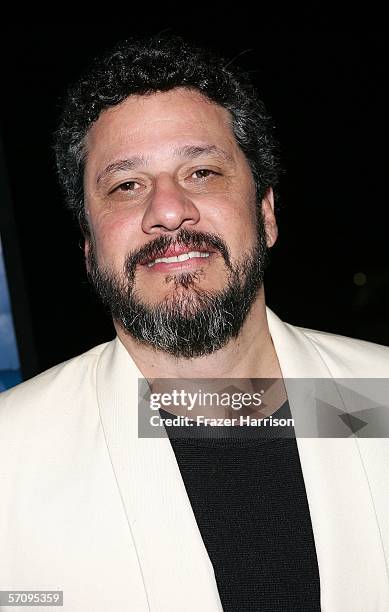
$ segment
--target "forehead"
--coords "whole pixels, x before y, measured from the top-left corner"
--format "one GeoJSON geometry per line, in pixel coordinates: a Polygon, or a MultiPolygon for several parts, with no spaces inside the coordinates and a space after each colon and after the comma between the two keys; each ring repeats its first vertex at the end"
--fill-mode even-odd
{"type": "Polygon", "coordinates": [[[85,140],[88,158],[96,153],[100,156],[109,157],[114,153],[128,152],[128,148],[132,148],[139,152],[142,148],[149,152],[166,145],[168,151],[169,145],[192,142],[227,146],[232,152],[238,148],[232,129],[230,112],[214,103],[197,91],[180,87],[166,92],[159,92],[148,95],[132,95],[118,105],[104,111],[90,129],[85,140]]]}

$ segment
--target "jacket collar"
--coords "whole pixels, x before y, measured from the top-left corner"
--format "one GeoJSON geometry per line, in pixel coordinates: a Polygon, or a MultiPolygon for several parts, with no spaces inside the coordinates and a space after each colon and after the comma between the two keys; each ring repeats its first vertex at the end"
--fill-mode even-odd
{"type": "MultiPolygon", "coordinates": [[[[97,396],[103,428],[113,468],[129,524],[130,535],[137,552],[150,609],[165,612],[173,610],[220,612],[222,608],[212,565],[201,537],[170,442],[167,438],[138,438],[138,382],[143,376],[117,336],[102,352],[97,367],[97,396]]],[[[384,555],[368,483],[355,439],[296,437],[311,516],[320,573],[322,610],[359,610],[368,611],[389,609],[389,597],[384,555]]],[[[300,330],[283,322],[267,307],[269,327],[284,379],[330,378],[330,372],[311,342],[300,330]]],[[[302,391],[286,386],[292,415],[298,414],[302,391]]],[[[312,384],[308,384],[303,393],[312,395],[312,384]]],[[[305,408],[305,418],[312,421],[312,414],[305,408]]]]}

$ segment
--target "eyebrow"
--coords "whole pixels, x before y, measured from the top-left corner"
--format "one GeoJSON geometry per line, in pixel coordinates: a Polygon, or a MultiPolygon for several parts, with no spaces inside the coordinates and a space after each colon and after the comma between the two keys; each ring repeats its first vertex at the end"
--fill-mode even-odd
{"type": "MultiPolygon", "coordinates": [[[[173,150],[173,155],[176,157],[184,157],[192,159],[208,154],[213,154],[220,157],[229,162],[233,162],[233,156],[227,151],[215,145],[183,145],[173,150]]],[[[109,175],[119,171],[132,170],[141,166],[147,166],[151,158],[142,156],[136,155],[129,158],[118,160],[109,164],[97,175],[96,183],[100,182],[109,175]]]]}

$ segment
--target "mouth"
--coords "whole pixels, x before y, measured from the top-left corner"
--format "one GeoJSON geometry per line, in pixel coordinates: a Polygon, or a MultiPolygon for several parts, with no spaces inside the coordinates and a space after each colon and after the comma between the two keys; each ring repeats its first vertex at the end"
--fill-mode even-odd
{"type": "Polygon", "coordinates": [[[165,270],[193,268],[208,263],[214,254],[214,251],[202,249],[190,250],[187,248],[180,247],[180,249],[170,249],[160,256],[154,259],[149,259],[142,264],[149,269],[164,271],[165,270]]]}

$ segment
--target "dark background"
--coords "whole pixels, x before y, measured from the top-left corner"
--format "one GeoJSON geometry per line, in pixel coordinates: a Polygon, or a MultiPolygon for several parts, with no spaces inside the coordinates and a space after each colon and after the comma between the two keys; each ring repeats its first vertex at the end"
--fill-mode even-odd
{"type": "Polygon", "coordinates": [[[3,32],[1,122],[4,156],[17,240],[8,245],[6,263],[12,286],[19,248],[25,296],[11,287],[19,340],[27,339],[30,324],[36,359],[23,364],[26,377],[114,337],[114,328],[86,282],[79,230],[63,206],[61,193],[56,181],[51,135],[57,124],[62,94],[96,54],[134,33],[155,34],[165,29],[216,49],[251,73],[258,91],[277,124],[285,173],[282,180],[279,220],[280,238],[273,249],[265,283],[267,303],[281,318],[294,324],[338,333],[389,345],[388,187],[387,170],[388,76],[389,63],[387,34],[375,31],[359,32],[308,29],[300,31],[251,26],[232,14],[230,23],[219,27],[217,17],[198,6],[188,9],[189,18],[144,20],[118,17],[118,23],[92,24],[18,24],[3,32]]]}

